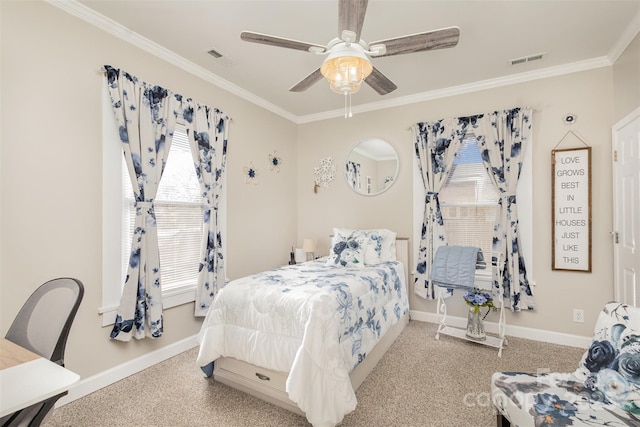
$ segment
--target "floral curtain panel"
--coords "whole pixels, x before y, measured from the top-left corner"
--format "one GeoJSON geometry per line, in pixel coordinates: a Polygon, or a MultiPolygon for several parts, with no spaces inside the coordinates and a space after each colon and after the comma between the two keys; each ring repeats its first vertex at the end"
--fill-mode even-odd
{"type": "Polygon", "coordinates": [[[153,203],[169,152],[178,113],[181,103],[178,96],[161,87],[150,85],[125,72],[106,65],[108,87],[123,149],[125,160],[133,188],[136,211],[135,224],[128,268],[120,305],[110,338],[128,342],[132,336],[138,339],[147,337],[158,338],[163,332],[160,267],[155,212],[153,203]]]}
{"type": "MultiPolygon", "coordinates": [[[[492,181],[500,194],[498,216],[494,230],[493,251],[505,253],[505,263],[503,285],[505,296],[509,296],[511,308],[514,311],[534,309],[533,296],[528,282],[525,264],[520,243],[517,209],[516,190],[526,148],[531,138],[532,128],[532,109],[513,108],[513,109],[486,114],[478,121],[478,129],[474,131],[480,148],[484,164],[492,181]]],[[[498,283],[494,281],[494,287],[498,289],[498,283]]]]}
{"type": "Polygon", "coordinates": [[[437,248],[447,244],[444,226],[439,203],[438,195],[452,167],[455,155],[463,140],[469,120],[464,119],[445,119],[434,122],[420,122],[413,126],[415,137],[415,150],[419,170],[426,191],[424,216],[419,247],[414,288],[415,293],[425,299],[432,299],[436,298],[434,286],[429,279],[433,259],[437,248]]]}
{"type": "Polygon", "coordinates": [[[228,117],[222,114],[219,110],[203,105],[193,103],[188,99],[189,104],[185,109],[183,116],[185,120],[192,154],[203,197],[205,201],[203,238],[196,294],[195,316],[205,316],[208,309],[218,289],[225,281],[221,231],[219,223],[219,201],[223,186],[223,180],[226,163],[228,117]]]}

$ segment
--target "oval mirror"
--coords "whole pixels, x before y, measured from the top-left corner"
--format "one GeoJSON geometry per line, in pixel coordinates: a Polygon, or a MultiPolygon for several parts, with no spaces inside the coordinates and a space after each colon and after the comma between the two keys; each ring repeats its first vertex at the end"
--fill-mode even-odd
{"type": "Polygon", "coordinates": [[[358,193],[364,195],[374,195],[379,194],[387,190],[393,183],[396,180],[399,168],[399,159],[397,153],[391,144],[381,139],[375,138],[369,138],[356,145],[349,154],[345,162],[345,177],[349,186],[358,193]]]}

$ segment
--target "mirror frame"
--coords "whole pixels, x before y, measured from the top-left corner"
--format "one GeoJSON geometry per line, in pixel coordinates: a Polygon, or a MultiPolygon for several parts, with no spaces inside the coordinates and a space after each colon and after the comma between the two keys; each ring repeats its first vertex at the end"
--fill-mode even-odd
{"type": "Polygon", "coordinates": [[[344,176],[348,187],[358,194],[364,196],[375,196],[383,193],[393,186],[398,177],[400,166],[400,159],[397,151],[393,145],[387,141],[376,137],[370,137],[358,142],[349,152],[344,163],[344,176]],[[380,144],[382,143],[387,145],[381,153],[383,157],[378,160],[374,159],[376,161],[389,160],[393,160],[392,156],[395,157],[395,161],[396,163],[393,175],[387,175],[391,177],[391,182],[382,189],[372,193],[365,192],[368,184],[363,181],[367,178],[362,177],[361,188],[358,189],[353,186],[348,167],[350,159],[355,155],[364,156],[374,158],[367,154],[362,152],[370,145],[380,144]]]}

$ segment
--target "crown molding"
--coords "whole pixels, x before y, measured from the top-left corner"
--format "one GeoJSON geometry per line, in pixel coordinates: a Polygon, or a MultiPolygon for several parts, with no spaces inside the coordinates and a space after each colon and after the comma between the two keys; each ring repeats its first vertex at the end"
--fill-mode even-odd
{"type": "Polygon", "coordinates": [[[216,86],[295,123],[299,120],[297,116],[275,105],[197,65],[172,51],[132,31],[113,20],[98,13],[80,3],[75,0],[45,0],[46,2],[99,28],[177,67],[216,86]]]}
{"type": "Polygon", "coordinates": [[[633,18],[627,27],[622,35],[617,41],[611,49],[608,55],[609,60],[613,65],[617,60],[627,47],[633,40],[640,31],[640,9],[633,18]]]}
{"type": "MultiPolygon", "coordinates": [[[[352,110],[354,114],[401,106],[438,99],[500,87],[557,76],[604,67],[613,65],[607,56],[592,59],[521,73],[445,88],[377,102],[353,106],[352,110]]],[[[344,116],[344,109],[297,117],[299,124],[312,122],[344,116]]]]}
{"type": "MultiPolygon", "coordinates": [[[[173,52],[83,5],[75,0],[45,0],[46,2],[63,10],[89,23],[210,83],[280,116],[296,124],[302,124],[345,116],[343,109],[327,111],[321,113],[299,116],[273,104],[201,67],[173,52]]],[[[578,72],[612,65],[640,30],[640,12],[638,12],[624,33],[613,47],[607,56],[526,72],[446,88],[365,104],[353,106],[352,110],[355,114],[402,106],[469,93],[578,72]]]]}

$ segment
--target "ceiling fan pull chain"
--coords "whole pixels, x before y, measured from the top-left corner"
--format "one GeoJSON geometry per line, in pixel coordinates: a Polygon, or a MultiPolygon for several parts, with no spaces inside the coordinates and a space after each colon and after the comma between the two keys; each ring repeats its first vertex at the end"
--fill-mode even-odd
{"type": "Polygon", "coordinates": [[[348,117],[347,110],[347,94],[345,91],[344,98],[344,118],[346,118],[348,117]]]}
{"type": "Polygon", "coordinates": [[[345,92],[345,113],[344,118],[349,118],[353,116],[352,114],[351,103],[351,93],[349,92],[345,92]]]}
{"type": "Polygon", "coordinates": [[[352,105],[351,98],[351,91],[349,94],[349,115],[347,116],[351,117],[353,116],[352,113],[352,108],[351,110],[352,105]]]}

